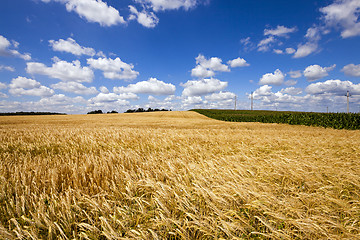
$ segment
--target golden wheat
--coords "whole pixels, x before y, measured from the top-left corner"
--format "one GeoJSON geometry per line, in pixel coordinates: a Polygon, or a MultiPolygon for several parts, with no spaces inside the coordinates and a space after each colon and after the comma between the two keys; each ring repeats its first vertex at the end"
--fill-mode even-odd
{"type": "Polygon", "coordinates": [[[360,132],[278,124],[242,123],[228,123],[209,119],[193,112],[162,112],[156,113],[59,116],[0,117],[0,239],[269,239],[355,239],[360,237],[360,132]]]}

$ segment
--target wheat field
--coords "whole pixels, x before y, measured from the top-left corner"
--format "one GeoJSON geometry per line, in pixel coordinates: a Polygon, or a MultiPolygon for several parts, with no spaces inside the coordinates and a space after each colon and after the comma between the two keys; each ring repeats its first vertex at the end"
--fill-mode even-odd
{"type": "Polygon", "coordinates": [[[152,113],[52,116],[24,116],[0,117],[0,239],[360,239],[360,131],[336,130],[312,127],[254,123],[232,123],[213,120],[194,112],[158,112],[152,113]]]}

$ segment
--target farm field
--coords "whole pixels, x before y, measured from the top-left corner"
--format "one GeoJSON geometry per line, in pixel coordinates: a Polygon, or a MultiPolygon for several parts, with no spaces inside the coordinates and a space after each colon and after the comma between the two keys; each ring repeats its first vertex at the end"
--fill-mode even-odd
{"type": "Polygon", "coordinates": [[[219,120],[235,122],[251,122],[274,123],[284,123],[294,125],[317,126],[328,128],[341,129],[360,130],[360,113],[327,113],[305,112],[278,111],[256,110],[230,110],[208,109],[195,109],[191,110],[211,118],[219,120]]]}
{"type": "Polygon", "coordinates": [[[208,118],[195,112],[156,112],[150,113],[41,116],[9,116],[0,118],[0,239],[360,239],[360,131],[340,130],[280,124],[225,122],[208,118]]]}

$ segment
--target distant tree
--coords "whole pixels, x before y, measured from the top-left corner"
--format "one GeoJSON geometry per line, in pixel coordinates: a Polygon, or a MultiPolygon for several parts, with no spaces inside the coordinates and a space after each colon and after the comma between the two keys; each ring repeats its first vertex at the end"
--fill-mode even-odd
{"type": "Polygon", "coordinates": [[[153,109],[149,107],[146,111],[144,108],[133,109],[129,109],[124,113],[128,113],[141,112],[149,112],[164,111],[170,111],[172,110],[162,109],[161,110],[156,108],[157,109],[153,109]]]}
{"type": "Polygon", "coordinates": [[[63,113],[47,112],[10,112],[6,113],[0,113],[0,116],[8,116],[25,115],[65,115],[67,114],[63,113]]]}
{"type": "Polygon", "coordinates": [[[103,114],[102,110],[93,110],[95,111],[91,111],[86,114],[103,114]]]}
{"type": "Polygon", "coordinates": [[[119,113],[117,111],[113,110],[111,112],[109,111],[108,110],[107,114],[119,113]]]}

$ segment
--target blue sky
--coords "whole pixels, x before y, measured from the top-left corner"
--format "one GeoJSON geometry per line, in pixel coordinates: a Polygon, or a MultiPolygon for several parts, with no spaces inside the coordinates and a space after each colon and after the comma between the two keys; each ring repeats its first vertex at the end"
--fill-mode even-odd
{"type": "Polygon", "coordinates": [[[254,109],[346,112],[346,91],[350,92],[350,112],[360,112],[360,0],[308,0],[296,1],[274,0],[59,0],[4,0],[0,9],[0,112],[31,111],[50,111],[70,113],[85,113],[95,109],[124,111],[131,108],[165,108],[175,110],[187,110],[193,108],[233,108],[236,95],[238,109],[250,109],[250,93],[254,92],[254,109]]]}

